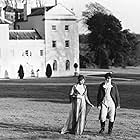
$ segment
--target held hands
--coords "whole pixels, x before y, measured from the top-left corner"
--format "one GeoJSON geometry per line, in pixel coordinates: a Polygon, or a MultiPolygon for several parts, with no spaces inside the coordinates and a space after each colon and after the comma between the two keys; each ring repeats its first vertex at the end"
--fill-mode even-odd
{"type": "Polygon", "coordinates": [[[120,109],[120,106],[117,106],[117,109],[120,109]]]}
{"type": "Polygon", "coordinates": [[[100,110],[101,110],[101,106],[96,107],[100,110]]]}
{"type": "Polygon", "coordinates": [[[91,107],[96,107],[92,104],[90,104],[91,107]]]}

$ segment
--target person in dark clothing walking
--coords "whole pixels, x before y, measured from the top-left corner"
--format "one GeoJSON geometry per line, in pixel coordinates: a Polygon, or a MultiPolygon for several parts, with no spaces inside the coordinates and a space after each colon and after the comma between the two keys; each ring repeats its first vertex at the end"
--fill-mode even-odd
{"type": "Polygon", "coordinates": [[[97,100],[97,106],[100,110],[99,118],[101,126],[101,130],[98,132],[101,134],[104,132],[105,128],[105,123],[106,119],[109,119],[108,132],[108,134],[111,134],[112,132],[114,121],[115,121],[116,111],[117,108],[120,108],[120,99],[118,89],[115,83],[112,82],[112,75],[111,73],[107,73],[103,76],[105,77],[105,81],[101,83],[98,89],[97,100]]]}

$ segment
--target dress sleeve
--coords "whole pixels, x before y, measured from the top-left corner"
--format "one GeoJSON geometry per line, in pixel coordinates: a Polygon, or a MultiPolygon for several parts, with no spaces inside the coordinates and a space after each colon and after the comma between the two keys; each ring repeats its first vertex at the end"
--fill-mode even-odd
{"type": "Polygon", "coordinates": [[[85,92],[84,94],[87,96],[87,86],[85,85],[84,84],[85,92]]]}
{"type": "Polygon", "coordinates": [[[85,99],[87,103],[91,106],[92,106],[92,104],[89,99],[88,95],[88,91],[86,85],[85,86],[85,94],[84,92],[85,96],[85,99]]]}
{"type": "Polygon", "coordinates": [[[75,89],[76,87],[74,86],[76,85],[72,86],[69,96],[69,98],[70,104],[72,102],[73,94],[74,96],[75,89]]]}
{"type": "Polygon", "coordinates": [[[102,87],[101,83],[98,88],[97,101],[97,107],[100,106],[101,100],[101,85],[102,87]]]}
{"type": "Polygon", "coordinates": [[[70,92],[70,95],[73,95],[74,93],[74,89],[76,88],[75,85],[73,85],[70,92]]]}
{"type": "Polygon", "coordinates": [[[117,106],[120,106],[120,98],[117,86],[115,83],[116,96],[117,106]]]}

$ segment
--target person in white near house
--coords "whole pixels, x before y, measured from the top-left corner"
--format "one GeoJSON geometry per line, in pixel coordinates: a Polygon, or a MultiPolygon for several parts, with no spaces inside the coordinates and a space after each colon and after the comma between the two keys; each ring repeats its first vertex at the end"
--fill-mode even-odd
{"type": "Polygon", "coordinates": [[[104,77],[105,77],[105,81],[104,82],[100,84],[98,91],[97,98],[97,106],[100,110],[99,121],[100,119],[101,126],[101,130],[98,132],[102,134],[104,132],[105,128],[105,122],[107,118],[109,119],[108,134],[111,134],[112,133],[113,125],[115,120],[116,112],[116,108],[120,108],[120,99],[118,90],[116,84],[112,82],[112,77],[111,73],[106,73],[104,77]]]}
{"type": "Polygon", "coordinates": [[[86,117],[89,111],[89,108],[94,107],[94,105],[92,105],[88,98],[87,93],[87,88],[85,84],[85,79],[83,75],[79,75],[78,78],[78,83],[75,84],[72,88],[70,94],[70,98],[72,105],[72,109],[69,114],[68,120],[67,120],[65,125],[64,126],[61,131],[61,134],[70,133],[74,134],[78,134],[81,135],[83,133],[86,122],[86,117]]]}

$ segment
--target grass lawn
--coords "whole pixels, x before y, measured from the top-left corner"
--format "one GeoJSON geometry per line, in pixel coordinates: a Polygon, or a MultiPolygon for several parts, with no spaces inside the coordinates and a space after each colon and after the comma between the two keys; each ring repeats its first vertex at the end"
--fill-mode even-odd
{"type": "MultiPolygon", "coordinates": [[[[118,86],[121,98],[121,109],[118,110],[116,120],[114,127],[112,136],[104,135],[97,135],[100,127],[98,117],[99,112],[97,108],[92,108],[88,116],[87,122],[84,134],[81,136],[77,136],[68,134],[62,135],[59,133],[61,128],[65,122],[68,116],[71,106],[69,103],[68,96],[71,86],[75,81],[75,77],[71,77],[67,78],[63,78],[40,79],[32,80],[34,79],[24,80],[1,80],[0,83],[0,139],[26,140],[47,140],[51,139],[62,140],[68,139],[73,140],[109,140],[131,140],[140,139],[140,84],[139,79],[135,79],[131,82],[117,81],[118,86]],[[56,84],[61,82],[62,85],[56,84]]],[[[92,83],[88,85],[89,97],[92,103],[96,105],[96,98],[97,90],[98,86],[102,79],[103,78],[96,78],[92,76],[87,78],[87,83],[92,83]]],[[[106,133],[107,131],[107,124],[106,126],[106,133]]]]}

